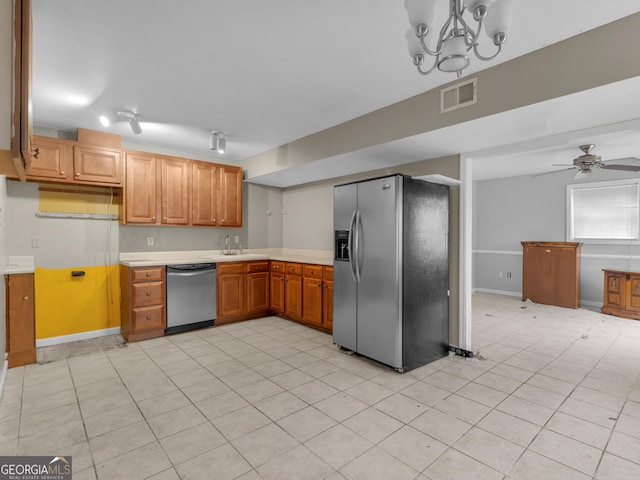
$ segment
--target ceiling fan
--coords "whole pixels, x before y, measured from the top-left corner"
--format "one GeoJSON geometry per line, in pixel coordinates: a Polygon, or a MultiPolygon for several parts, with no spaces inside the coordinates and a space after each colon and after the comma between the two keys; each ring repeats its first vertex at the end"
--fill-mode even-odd
{"type": "Polygon", "coordinates": [[[636,172],[640,172],[640,159],[636,157],[627,157],[603,161],[600,156],[591,153],[595,146],[592,144],[586,144],[579,147],[583,154],[573,160],[573,164],[553,164],[553,166],[567,166],[571,168],[551,172],[547,172],[541,175],[567,170],[577,170],[576,178],[584,177],[595,169],[599,168],[603,169],[636,172]]]}

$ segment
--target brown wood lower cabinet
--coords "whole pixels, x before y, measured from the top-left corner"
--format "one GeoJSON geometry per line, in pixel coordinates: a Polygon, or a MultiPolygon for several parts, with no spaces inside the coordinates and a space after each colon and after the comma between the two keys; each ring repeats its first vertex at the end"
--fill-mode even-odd
{"type": "Polygon", "coordinates": [[[34,274],[30,273],[24,274],[17,274],[5,275],[6,313],[6,344],[8,364],[9,368],[36,363],[34,289],[34,274]]]}
{"type": "Polygon", "coordinates": [[[121,264],[120,268],[121,282],[121,329],[123,337],[129,342],[133,342],[141,340],[163,336],[166,324],[165,275],[165,266],[136,267],[132,268],[121,264]]]}
{"type": "Polygon", "coordinates": [[[328,332],[332,332],[333,304],[333,267],[313,264],[271,261],[271,311],[282,316],[328,332]]]}
{"type": "Polygon", "coordinates": [[[640,320],[640,272],[624,270],[612,270],[604,269],[604,302],[600,312],[626,318],[640,320]]]}
{"type": "Polygon", "coordinates": [[[253,261],[251,262],[229,262],[219,263],[217,267],[217,313],[215,324],[220,325],[257,317],[269,313],[269,261],[253,261]]]}

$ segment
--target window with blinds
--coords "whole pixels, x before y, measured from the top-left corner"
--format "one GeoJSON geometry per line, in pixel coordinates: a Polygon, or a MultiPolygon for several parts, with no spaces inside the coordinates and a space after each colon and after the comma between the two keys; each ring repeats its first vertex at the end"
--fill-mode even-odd
{"type": "Polygon", "coordinates": [[[629,179],[616,181],[567,185],[567,241],[586,241],[592,243],[614,243],[634,241],[639,241],[640,187],[640,179],[629,179]]]}

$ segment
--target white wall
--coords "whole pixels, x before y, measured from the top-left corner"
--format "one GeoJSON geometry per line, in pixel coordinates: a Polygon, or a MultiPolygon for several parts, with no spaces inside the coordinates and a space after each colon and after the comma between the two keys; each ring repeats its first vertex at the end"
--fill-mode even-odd
{"type": "MultiPolygon", "coordinates": [[[[600,170],[581,180],[573,180],[574,172],[566,171],[537,177],[523,176],[481,181],[474,183],[475,200],[474,205],[474,288],[507,293],[520,296],[522,289],[522,241],[566,241],[566,184],[597,182],[638,176],[634,174],[604,170],[600,170]],[[507,278],[507,272],[511,272],[511,278],[507,278]]],[[[620,245],[584,244],[581,253],[580,297],[583,305],[600,306],[603,301],[603,268],[640,268],[640,261],[632,259],[640,254],[640,246],[620,245]]]]}

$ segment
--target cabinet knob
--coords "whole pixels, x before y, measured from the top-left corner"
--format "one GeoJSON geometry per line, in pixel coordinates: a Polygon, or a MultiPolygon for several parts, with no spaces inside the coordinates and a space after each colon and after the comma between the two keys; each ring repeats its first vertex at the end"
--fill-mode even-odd
{"type": "Polygon", "coordinates": [[[150,218],[154,221],[157,219],[155,218],[157,217],[153,216],[150,218]]]}
{"type": "Polygon", "coordinates": [[[78,172],[75,173],[76,176],[80,176],[80,173],[78,172]]]}
{"type": "Polygon", "coordinates": [[[253,278],[250,276],[247,278],[250,280],[253,278]]]}
{"type": "Polygon", "coordinates": [[[65,175],[65,171],[64,170],[60,172],[60,175],[65,175]]]}
{"type": "Polygon", "coordinates": [[[24,301],[29,300],[29,296],[25,295],[23,298],[24,301]]]}
{"type": "Polygon", "coordinates": [[[320,287],[321,287],[321,283],[318,283],[317,286],[320,287]]]}
{"type": "Polygon", "coordinates": [[[149,290],[147,293],[146,291],[146,296],[151,296],[152,294],[149,290]]]}
{"type": "Polygon", "coordinates": [[[147,272],[146,275],[146,277],[151,277],[151,273],[147,272]]]}
{"type": "Polygon", "coordinates": [[[151,320],[153,318],[149,315],[147,316],[146,317],[147,320],[151,320]]]}

